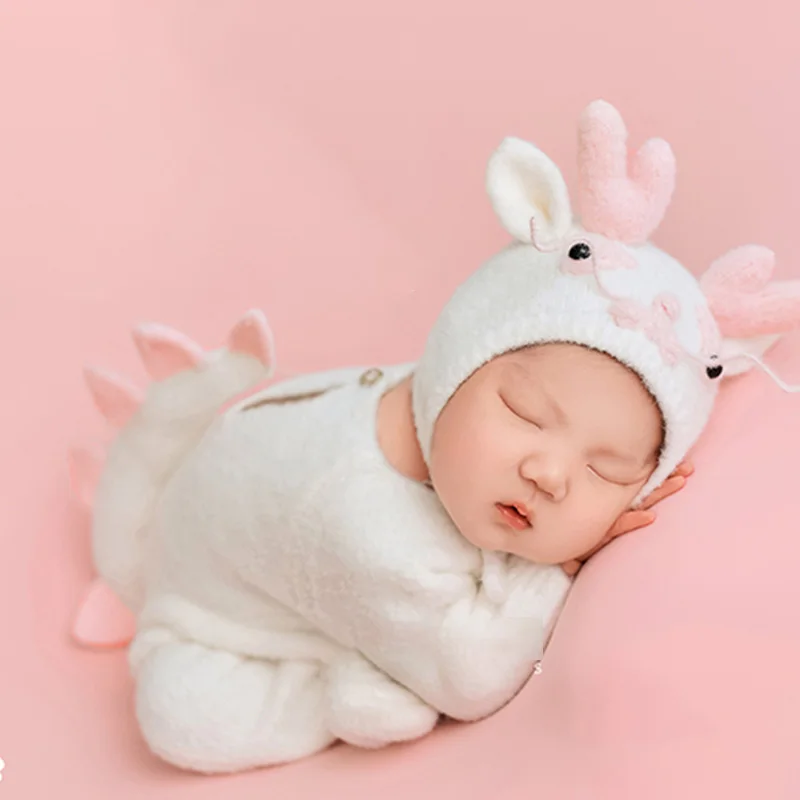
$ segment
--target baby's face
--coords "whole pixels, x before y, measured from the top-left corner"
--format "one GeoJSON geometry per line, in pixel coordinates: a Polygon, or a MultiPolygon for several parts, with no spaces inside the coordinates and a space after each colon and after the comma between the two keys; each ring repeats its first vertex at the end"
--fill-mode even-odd
{"type": "Polygon", "coordinates": [[[634,373],[606,355],[570,344],[549,344],[502,355],[475,372],[452,397],[436,421],[429,470],[438,495],[457,527],[470,542],[481,548],[512,553],[538,563],[562,563],[581,556],[597,544],[629,505],[654,471],[662,434],[662,417],[650,396],[634,373]]]}

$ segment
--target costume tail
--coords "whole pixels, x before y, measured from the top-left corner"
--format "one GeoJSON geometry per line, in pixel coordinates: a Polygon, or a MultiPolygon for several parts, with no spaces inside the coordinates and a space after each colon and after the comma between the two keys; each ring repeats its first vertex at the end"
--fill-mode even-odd
{"type": "Polygon", "coordinates": [[[72,634],[82,643],[98,646],[116,646],[127,643],[133,631],[133,616],[143,604],[142,567],[149,521],[155,505],[170,476],[203,435],[225,404],[271,375],[274,370],[273,339],[265,317],[260,311],[249,311],[231,330],[225,347],[207,353],[185,335],[160,325],[146,324],[134,330],[134,340],[153,382],[144,394],[121,378],[97,369],[86,369],[85,378],[97,408],[118,432],[104,459],[99,452],[83,449],[72,451],[70,463],[73,490],[79,500],[92,509],[92,538],[93,560],[100,578],[89,589],[81,605],[72,634]]]}

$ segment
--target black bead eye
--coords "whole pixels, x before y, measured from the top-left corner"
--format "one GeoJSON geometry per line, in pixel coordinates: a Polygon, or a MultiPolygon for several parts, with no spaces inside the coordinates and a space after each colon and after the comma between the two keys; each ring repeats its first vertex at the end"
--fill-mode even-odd
{"type": "Polygon", "coordinates": [[[574,260],[584,260],[590,257],[592,253],[589,245],[585,242],[580,242],[573,245],[568,252],[569,257],[574,260]]]}
{"type": "Polygon", "coordinates": [[[722,373],[723,369],[722,365],[714,365],[716,366],[707,367],[706,370],[707,376],[711,379],[715,379],[719,377],[722,373]]]}

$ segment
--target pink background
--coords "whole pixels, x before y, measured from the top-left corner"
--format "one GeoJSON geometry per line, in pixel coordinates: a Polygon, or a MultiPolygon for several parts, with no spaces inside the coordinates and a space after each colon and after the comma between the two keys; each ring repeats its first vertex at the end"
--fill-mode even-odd
{"type": "MultiPolygon", "coordinates": [[[[698,473],[684,501],[667,507],[649,533],[609,549],[582,578],[580,597],[603,600],[573,604],[550,657],[572,668],[543,674],[507,710],[481,725],[446,728],[421,744],[369,755],[341,747],[305,764],[213,780],[179,773],[151,758],[137,736],[131,713],[131,687],[122,652],[99,655],[74,649],[67,635],[76,601],[91,575],[85,518],[69,503],[64,457],[68,445],[101,431],[82,386],[79,367],[87,360],[141,377],[127,329],[144,318],[172,324],[212,347],[244,309],[261,306],[273,322],[283,372],[417,358],[428,326],[455,285],[506,240],[482,192],[486,158],[505,134],[519,135],[544,147],[574,186],[575,122],[585,103],[602,96],[623,111],[635,144],[654,134],[670,140],[680,165],[677,195],[655,240],[698,271],[731,246],[755,240],[777,250],[779,279],[800,275],[795,238],[800,213],[797,90],[800,71],[796,16],[788,0],[741,4],[718,0],[568,2],[415,0],[284,3],[10,0],[0,6],[0,354],[3,366],[0,520],[3,639],[0,669],[0,755],[7,764],[0,790],[8,798],[69,797],[248,797],[435,796],[443,787],[462,797],[673,797],[702,797],[721,786],[742,796],[797,797],[800,780],[792,765],[800,703],[792,670],[798,659],[798,594],[788,595],[800,551],[790,536],[797,480],[767,464],[796,462],[798,405],[758,376],[743,380],[712,431],[713,459],[698,455],[698,473]],[[610,632],[627,659],[621,670],[609,647],[590,665],[591,641],[638,586],[661,623],[655,634],[646,615],[634,633],[610,632]],[[724,592],[694,614],[651,570],[667,559],[696,599],[709,575],[725,575],[724,592]],[[695,734],[632,759],[626,749],[689,719],[695,734]],[[694,528],[734,526],[730,539],[707,538],[700,559],[691,547],[694,528]],[[674,655],[640,684],[634,667],[656,652],[674,655]],[[750,531],[785,530],[784,539],[753,549],[750,531]],[[676,674],[696,684],[693,696],[664,693],[676,674]],[[673,717],[651,716],[647,702],[667,696],[673,717]],[[570,630],[583,631],[581,658],[570,659],[570,630]],[[772,426],[761,429],[761,402],[771,403],[772,426]],[[575,710],[600,699],[587,724],[575,710]],[[745,593],[759,576],[760,605],[745,593]],[[705,701],[718,715],[701,719],[705,701]]],[[[800,383],[800,362],[784,347],[774,363],[800,383]]]]}

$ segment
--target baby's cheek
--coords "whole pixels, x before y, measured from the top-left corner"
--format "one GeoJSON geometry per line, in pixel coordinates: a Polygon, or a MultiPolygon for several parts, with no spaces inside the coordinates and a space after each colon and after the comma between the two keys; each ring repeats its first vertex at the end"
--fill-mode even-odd
{"type": "Polygon", "coordinates": [[[597,545],[612,527],[618,515],[616,505],[607,501],[597,500],[593,502],[588,499],[586,501],[579,503],[575,511],[575,517],[570,525],[571,533],[569,537],[576,547],[580,548],[584,552],[597,545]]]}
{"type": "Polygon", "coordinates": [[[463,484],[465,480],[469,481],[474,476],[476,465],[481,464],[480,451],[481,442],[473,435],[468,435],[463,431],[447,429],[437,441],[432,454],[433,458],[434,477],[438,479],[438,483],[446,483],[463,484]]]}
{"type": "Polygon", "coordinates": [[[476,449],[476,440],[472,437],[461,434],[451,435],[452,431],[447,430],[439,439],[432,453],[431,474],[441,501],[449,513],[459,525],[464,521],[462,517],[469,516],[472,500],[476,495],[476,491],[484,482],[481,469],[482,461],[476,449]]]}
{"type": "Polygon", "coordinates": [[[432,448],[440,463],[444,466],[456,465],[460,461],[470,458],[475,458],[486,445],[488,440],[486,428],[471,412],[471,408],[463,403],[454,403],[444,410],[435,428],[432,448]]]}

